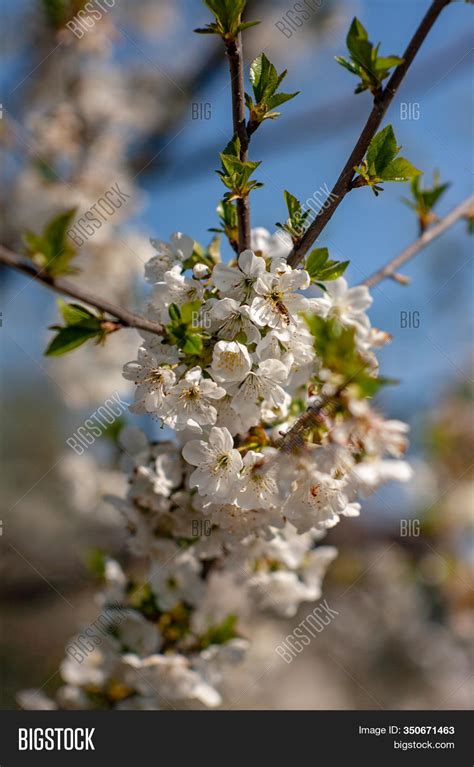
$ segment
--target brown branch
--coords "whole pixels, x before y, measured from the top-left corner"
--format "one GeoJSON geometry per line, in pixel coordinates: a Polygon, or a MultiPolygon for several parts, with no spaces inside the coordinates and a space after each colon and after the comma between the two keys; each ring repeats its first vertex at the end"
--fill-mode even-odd
{"type": "Polygon", "coordinates": [[[372,110],[355,146],[350,155],[323,208],[306,231],[301,240],[288,257],[288,263],[293,267],[298,265],[332,217],[337,208],[352,187],[352,183],[355,173],[354,168],[361,164],[371,141],[378,130],[387,111],[418,51],[441,12],[452,0],[434,0],[409,43],[403,55],[403,63],[396,68],[380,96],[375,98],[372,110]]]}
{"type": "MultiPolygon", "coordinates": [[[[226,41],[226,48],[229,64],[231,82],[233,123],[234,133],[238,136],[240,143],[240,160],[246,162],[248,158],[249,137],[246,125],[245,96],[242,43],[240,32],[233,41],[226,41]]],[[[250,248],[250,215],[249,196],[237,200],[239,252],[250,248]]]]}
{"type": "Polygon", "coordinates": [[[428,245],[440,236],[449,228],[459,220],[474,214],[474,195],[465,200],[437,223],[429,228],[416,240],[397,256],[361,283],[369,287],[373,287],[386,278],[395,278],[398,282],[397,270],[416,255],[428,245]]]}
{"type": "Polygon", "coordinates": [[[163,334],[163,329],[159,324],[131,312],[93,294],[80,286],[59,277],[54,278],[31,262],[26,261],[22,258],[2,245],[0,245],[0,263],[23,273],[38,282],[61,294],[69,296],[112,316],[118,325],[144,330],[159,335],[163,334]]]}

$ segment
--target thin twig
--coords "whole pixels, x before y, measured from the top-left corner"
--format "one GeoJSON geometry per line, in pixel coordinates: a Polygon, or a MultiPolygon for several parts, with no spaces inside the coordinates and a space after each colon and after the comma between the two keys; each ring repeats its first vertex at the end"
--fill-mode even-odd
{"type": "Polygon", "coordinates": [[[446,231],[449,228],[459,220],[473,214],[474,210],[474,195],[464,201],[438,222],[426,230],[422,235],[399,254],[361,283],[369,287],[373,287],[386,278],[394,278],[398,269],[446,231]]]}
{"type": "Polygon", "coordinates": [[[159,324],[131,312],[93,294],[78,285],[59,277],[54,278],[31,262],[28,262],[2,245],[0,245],[0,263],[23,273],[38,282],[61,294],[69,296],[112,316],[117,323],[125,327],[130,327],[150,332],[159,335],[163,335],[163,329],[159,324]]]}
{"type": "Polygon", "coordinates": [[[354,168],[361,164],[370,143],[379,128],[387,110],[399,88],[418,51],[441,12],[452,0],[434,0],[421,22],[403,54],[403,63],[398,66],[393,73],[388,83],[379,96],[375,98],[372,110],[354,148],[351,153],[323,208],[306,231],[301,240],[288,257],[288,263],[293,267],[298,265],[332,217],[335,211],[346,195],[351,189],[355,173],[354,168]]]}
{"type": "MultiPolygon", "coordinates": [[[[240,160],[244,162],[248,161],[248,152],[249,138],[246,125],[245,94],[242,43],[240,32],[233,41],[226,41],[226,48],[229,64],[232,98],[232,109],[234,133],[238,136],[240,143],[240,160]]],[[[245,197],[237,200],[239,252],[250,248],[250,214],[249,197],[245,197]]]]}

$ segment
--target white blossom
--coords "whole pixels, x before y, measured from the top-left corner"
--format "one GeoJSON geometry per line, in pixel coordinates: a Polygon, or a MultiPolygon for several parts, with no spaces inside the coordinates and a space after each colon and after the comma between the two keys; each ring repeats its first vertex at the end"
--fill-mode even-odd
{"type": "Polygon", "coordinates": [[[277,407],[285,403],[285,393],[281,385],[285,382],[288,374],[287,368],[281,361],[274,359],[267,359],[260,362],[255,370],[249,372],[241,384],[239,385],[232,402],[233,408],[237,411],[245,412],[249,408],[254,407],[257,402],[264,400],[272,406],[277,407]]]}
{"type": "Polygon", "coordinates": [[[188,463],[197,467],[191,475],[190,480],[191,487],[197,487],[199,494],[213,496],[217,498],[225,498],[229,501],[234,498],[238,491],[238,477],[243,464],[240,454],[234,447],[232,437],[226,428],[213,427],[210,431],[208,441],[198,440],[192,440],[183,447],[183,456],[188,463]]]}
{"type": "Polygon", "coordinates": [[[250,250],[245,250],[239,255],[236,267],[230,266],[226,264],[217,264],[214,268],[212,276],[212,280],[215,286],[221,291],[222,297],[230,297],[242,301],[247,300],[253,293],[254,286],[256,282],[265,272],[265,260],[257,256],[250,250]]]}
{"type": "Polygon", "coordinates": [[[368,287],[364,285],[349,288],[347,282],[343,276],[338,279],[325,283],[325,292],[322,298],[311,299],[311,306],[317,309],[325,317],[336,318],[344,325],[354,327],[362,337],[366,337],[370,329],[370,322],[365,312],[371,305],[373,300],[370,295],[368,287]]]}
{"type": "Polygon", "coordinates": [[[262,454],[249,449],[243,460],[243,469],[240,480],[240,489],[237,498],[237,505],[244,509],[261,508],[268,508],[275,507],[278,503],[279,499],[278,486],[276,480],[271,471],[265,472],[261,471],[266,459],[276,452],[271,449],[262,454]]]}
{"type": "Polygon", "coordinates": [[[250,319],[250,307],[231,298],[225,298],[215,302],[209,313],[211,318],[215,323],[218,328],[217,337],[232,341],[238,334],[243,333],[246,335],[247,343],[251,344],[260,341],[261,335],[258,329],[250,319]]]}
{"type": "Polygon", "coordinates": [[[240,343],[231,341],[219,341],[214,345],[211,367],[211,372],[215,380],[219,382],[232,382],[241,381],[247,376],[251,369],[252,363],[249,352],[245,346],[240,343]]]}
{"type": "Polygon", "coordinates": [[[294,291],[307,289],[310,282],[309,274],[303,270],[291,270],[283,273],[272,274],[266,272],[259,277],[255,285],[255,291],[257,295],[253,300],[250,306],[250,317],[258,326],[269,326],[273,328],[286,328],[296,323],[298,314],[306,310],[308,306],[308,299],[294,291]]]}
{"type": "Polygon", "coordinates": [[[213,403],[226,395],[225,390],[209,378],[204,378],[202,369],[196,366],[188,371],[185,375],[170,391],[166,399],[166,411],[163,417],[164,423],[178,431],[185,429],[201,432],[203,427],[215,424],[217,416],[217,410],[213,403]]]}
{"type": "Polygon", "coordinates": [[[176,379],[174,372],[169,368],[161,366],[155,355],[148,351],[145,347],[141,347],[138,351],[137,361],[127,363],[124,367],[123,374],[125,379],[134,381],[137,387],[135,391],[135,403],[131,408],[133,412],[145,412],[154,413],[159,415],[163,413],[166,396],[176,379]]]}
{"type": "Polygon", "coordinates": [[[164,274],[175,266],[181,267],[183,262],[191,256],[194,248],[194,240],[186,235],[176,231],[171,237],[171,243],[167,243],[156,239],[151,239],[150,242],[158,254],[150,259],[145,266],[145,277],[148,282],[155,284],[164,280],[164,274]]]}

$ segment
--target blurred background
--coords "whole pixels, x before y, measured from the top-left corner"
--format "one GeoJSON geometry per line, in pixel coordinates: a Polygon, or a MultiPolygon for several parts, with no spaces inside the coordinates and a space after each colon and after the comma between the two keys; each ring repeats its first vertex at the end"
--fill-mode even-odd
{"type": "MultiPolygon", "coordinates": [[[[371,322],[394,336],[379,356],[383,374],[401,380],[378,398],[382,412],[410,423],[413,481],[401,489],[387,486],[366,502],[360,518],[344,521],[326,537],[341,551],[326,577],[324,596],[340,615],[288,667],[271,651],[312,609],[308,604],[288,623],[263,616],[252,628],[253,648],[249,660],[228,679],[227,705],[238,708],[471,708],[474,703],[474,514],[472,472],[472,244],[461,222],[406,267],[411,286],[385,282],[375,288],[371,322]]],[[[0,241],[20,253],[24,230],[39,232],[56,213],[76,206],[85,212],[115,182],[129,195],[126,203],[83,246],[78,261],[84,273],[74,279],[124,306],[138,308],[145,290],[143,267],[153,253],[149,237],[165,240],[177,229],[208,245],[222,188],[215,172],[219,153],[231,135],[230,90],[221,41],[192,33],[209,15],[199,0],[120,0],[91,27],[72,34],[64,25],[84,4],[73,0],[3,0],[0,143],[2,167],[0,241]]],[[[126,491],[116,441],[120,420],[85,453],[77,456],[65,443],[86,418],[117,391],[127,400],[130,395],[121,373],[123,363],[134,358],[140,339],[134,331],[119,332],[103,347],[86,346],[56,361],[43,356],[57,312],[54,295],[25,277],[0,270],[1,430],[0,596],[1,708],[14,708],[17,690],[37,686],[50,693],[59,685],[58,667],[67,638],[96,615],[93,552],[103,550],[126,564],[125,532],[116,513],[101,500],[104,493],[126,491]]],[[[299,97],[282,108],[282,118],[263,127],[252,140],[251,159],[263,160],[258,176],[266,185],[253,195],[252,224],[272,231],[285,214],[282,191],[288,189],[303,201],[332,186],[371,107],[368,94],[353,96],[355,80],[333,60],[345,51],[345,37],[352,18],[357,14],[384,55],[401,53],[429,3],[421,0],[329,0],[312,3],[304,21],[287,0],[249,0],[247,18],[263,21],[244,38],[246,63],[263,50],[279,69],[289,68],[285,91],[301,90],[299,97]]],[[[473,192],[472,7],[455,1],[442,14],[416,60],[388,116],[406,156],[431,179],[434,171],[451,184],[436,210],[441,216],[473,192]]],[[[415,215],[400,199],[409,192],[404,185],[390,183],[376,200],[366,188],[348,195],[320,239],[335,259],[352,261],[346,275],[351,283],[359,282],[409,244],[419,234],[415,215]]],[[[157,434],[157,426],[126,414],[123,420],[157,434]]]]}

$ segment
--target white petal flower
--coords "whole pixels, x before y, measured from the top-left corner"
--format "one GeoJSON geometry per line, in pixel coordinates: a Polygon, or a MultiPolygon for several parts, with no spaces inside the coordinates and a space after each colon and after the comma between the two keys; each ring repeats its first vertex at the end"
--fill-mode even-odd
{"type": "Polygon", "coordinates": [[[268,457],[277,451],[268,448],[265,452],[259,453],[249,449],[243,460],[243,469],[240,480],[240,487],[239,494],[236,501],[238,506],[243,509],[273,508],[279,504],[279,496],[277,483],[274,475],[271,471],[265,472],[260,471],[268,457]]]}
{"type": "Polygon", "coordinates": [[[166,395],[175,381],[175,373],[167,367],[161,367],[156,357],[143,346],[138,351],[138,361],[129,362],[124,366],[123,375],[127,380],[133,380],[137,387],[135,394],[135,404],[130,408],[134,412],[148,412],[160,415],[163,411],[166,395]]]}
{"type": "Polygon", "coordinates": [[[226,264],[217,264],[214,268],[212,275],[212,282],[219,290],[223,295],[243,301],[253,294],[253,288],[256,281],[265,271],[265,262],[263,258],[257,256],[250,250],[245,250],[240,255],[238,259],[238,265],[234,267],[226,264]]]}
{"type": "Polygon", "coordinates": [[[229,395],[216,402],[217,416],[216,425],[227,428],[232,435],[240,434],[245,435],[251,428],[259,423],[260,419],[260,408],[256,403],[252,406],[247,405],[245,412],[240,412],[232,407],[233,396],[229,395]]]}
{"type": "Polygon", "coordinates": [[[217,412],[213,402],[225,396],[225,390],[210,379],[204,378],[200,367],[194,367],[188,371],[184,377],[170,391],[166,399],[166,412],[163,418],[164,423],[177,431],[188,429],[193,431],[202,432],[202,427],[216,424],[217,412]]]}
{"type": "Polygon", "coordinates": [[[153,284],[164,281],[164,274],[175,266],[180,266],[187,259],[191,256],[194,248],[194,240],[184,234],[177,232],[171,236],[171,243],[167,243],[156,239],[151,239],[149,243],[154,247],[158,254],[150,259],[145,266],[145,277],[147,281],[153,284]]]}
{"type": "Polygon", "coordinates": [[[339,521],[339,515],[352,516],[358,515],[360,508],[359,504],[350,504],[344,491],[346,482],[334,479],[329,475],[314,471],[308,471],[308,474],[294,481],[291,492],[282,509],[283,513],[296,528],[300,532],[305,532],[314,527],[318,529],[325,529],[335,526],[339,521]]]}
{"type": "Polygon", "coordinates": [[[296,324],[299,312],[307,310],[309,300],[294,291],[303,290],[309,286],[310,280],[308,273],[303,270],[291,270],[287,272],[275,274],[266,273],[259,277],[255,285],[255,291],[258,295],[253,299],[250,309],[250,318],[258,325],[282,329],[296,324]]]}
{"type": "Polygon", "coordinates": [[[262,227],[258,227],[251,230],[251,247],[253,251],[259,255],[265,256],[271,259],[286,259],[291,251],[293,246],[290,236],[286,232],[279,230],[272,234],[262,227]]]}
{"type": "Polygon", "coordinates": [[[161,610],[171,610],[180,602],[185,602],[192,605],[198,604],[203,594],[204,585],[201,576],[201,566],[191,549],[183,551],[173,540],[162,540],[158,547],[159,556],[151,564],[148,582],[161,610]]]}
{"type": "Polygon", "coordinates": [[[142,655],[148,655],[159,650],[162,643],[162,637],[155,624],[145,619],[137,610],[128,609],[126,610],[121,610],[120,622],[117,626],[117,630],[121,641],[130,651],[142,655]]]}
{"type": "Polygon", "coordinates": [[[260,340],[261,335],[258,329],[249,318],[250,307],[246,305],[240,305],[239,302],[231,298],[225,298],[216,302],[212,307],[209,313],[211,320],[217,325],[219,338],[228,340],[232,340],[240,333],[245,333],[248,344],[256,343],[260,340]]]}
{"type": "Polygon", "coordinates": [[[250,372],[244,380],[239,386],[232,403],[233,408],[238,412],[241,407],[244,411],[247,407],[254,407],[256,403],[264,400],[273,407],[278,407],[284,404],[285,400],[285,392],[280,384],[284,383],[288,376],[288,369],[281,361],[274,359],[268,359],[260,362],[256,370],[250,372]]]}
{"type": "Polygon", "coordinates": [[[348,326],[353,326],[362,337],[366,337],[370,329],[370,322],[365,312],[371,305],[373,300],[367,287],[363,285],[349,288],[344,276],[325,284],[326,291],[323,297],[311,300],[312,306],[325,317],[333,317],[339,319],[342,324],[348,326]]]}
{"type": "Polygon", "coordinates": [[[161,703],[166,707],[167,702],[184,702],[197,700],[209,707],[214,707],[220,704],[221,698],[218,692],[211,686],[204,681],[200,674],[192,669],[189,659],[182,655],[178,654],[161,655],[155,654],[142,659],[135,655],[124,655],[124,661],[130,669],[129,679],[136,689],[144,695],[150,695],[150,689],[156,690],[158,699],[162,696],[161,703]]]}
{"type": "Polygon", "coordinates": [[[243,464],[240,454],[233,446],[232,436],[226,428],[213,427],[210,431],[208,442],[197,440],[192,440],[185,445],[182,452],[183,456],[187,462],[197,467],[190,477],[190,485],[197,488],[200,495],[214,496],[219,499],[224,498],[230,502],[234,500],[238,490],[238,477],[243,464]]]}
{"type": "Polygon", "coordinates": [[[193,276],[199,280],[205,278],[209,276],[209,268],[206,264],[202,263],[196,263],[193,267],[193,276]]]}
{"type": "Polygon", "coordinates": [[[249,353],[246,347],[240,343],[231,341],[218,341],[214,347],[211,367],[211,371],[214,378],[217,382],[236,381],[242,381],[247,375],[251,369],[252,363],[249,353]]]}
{"type": "Polygon", "coordinates": [[[40,689],[27,689],[22,691],[16,696],[18,702],[22,709],[26,710],[45,711],[52,711],[58,709],[58,705],[44,694],[40,689]]]}
{"type": "Polygon", "coordinates": [[[185,303],[201,300],[203,295],[203,286],[196,280],[187,278],[182,274],[180,266],[175,266],[164,274],[164,281],[155,285],[151,297],[151,304],[158,312],[159,321],[165,323],[169,321],[168,310],[168,306],[173,303],[181,306],[185,303]]]}

